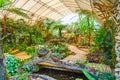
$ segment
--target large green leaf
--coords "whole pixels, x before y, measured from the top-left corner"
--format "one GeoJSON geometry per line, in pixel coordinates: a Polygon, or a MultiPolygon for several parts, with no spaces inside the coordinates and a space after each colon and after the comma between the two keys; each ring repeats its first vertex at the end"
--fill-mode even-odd
{"type": "Polygon", "coordinates": [[[85,69],[81,69],[81,70],[88,79],[89,80],[95,80],[95,78],[90,75],[85,69]]]}

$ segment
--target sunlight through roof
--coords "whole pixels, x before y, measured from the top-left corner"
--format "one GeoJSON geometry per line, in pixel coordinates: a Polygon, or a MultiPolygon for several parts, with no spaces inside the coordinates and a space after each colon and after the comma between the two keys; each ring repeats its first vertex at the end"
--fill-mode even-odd
{"type": "Polygon", "coordinates": [[[73,13],[68,15],[67,15],[63,17],[60,19],[62,22],[62,24],[71,24],[73,22],[77,22],[78,20],[78,13],[73,13]]]}

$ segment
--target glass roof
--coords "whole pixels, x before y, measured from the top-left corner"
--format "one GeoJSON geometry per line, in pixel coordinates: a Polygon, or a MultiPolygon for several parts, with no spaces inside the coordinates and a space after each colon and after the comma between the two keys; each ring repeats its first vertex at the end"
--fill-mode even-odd
{"type": "MultiPolygon", "coordinates": [[[[12,4],[7,7],[12,8],[19,8],[23,9],[27,11],[26,13],[34,20],[41,18],[46,18],[44,17],[50,18],[56,20],[60,19],[61,18],[66,15],[79,11],[83,9],[88,10],[94,10],[94,8],[92,8],[92,3],[95,1],[100,1],[104,3],[110,4],[115,2],[117,0],[12,0],[13,4],[12,4]]],[[[11,13],[10,12],[7,16],[11,17],[15,19],[22,18],[19,16],[11,13]]],[[[2,15],[1,13],[0,15],[2,15]]]]}

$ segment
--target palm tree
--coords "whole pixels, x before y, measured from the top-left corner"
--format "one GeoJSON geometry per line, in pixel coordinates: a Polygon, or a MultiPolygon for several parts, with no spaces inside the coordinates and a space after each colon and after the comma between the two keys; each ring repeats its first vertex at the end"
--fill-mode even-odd
{"type": "Polygon", "coordinates": [[[52,24],[52,30],[58,30],[59,37],[62,37],[62,31],[65,27],[65,25],[61,24],[61,21],[54,21],[52,24]]]}
{"type": "Polygon", "coordinates": [[[79,20],[80,20],[80,22],[82,25],[81,25],[82,27],[86,27],[86,30],[88,30],[88,44],[90,46],[91,43],[90,42],[91,42],[91,38],[90,37],[91,36],[91,29],[92,29],[92,27],[94,26],[94,20],[93,20],[92,16],[94,13],[90,11],[87,10],[81,10],[81,12],[79,13],[79,20]],[[85,18],[83,18],[81,17],[81,14],[83,16],[84,14],[85,18]],[[83,25],[85,25],[83,26],[83,25]],[[87,29],[87,28],[89,28],[87,29]],[[82,18],[82,19],[81,18],[82,18]]]}
{"type": "MultiPolygon", "coordinates": [[[[19,10],[22,10],[18,8],[4,8],[5,6],[10,4],[13,3],[9,0],[0,0],[0,8],[1,10],[5,10],[9,12],[14,13],[20,16],[27,18],[30,18],[26,15],[28,14],[26,14],[19,10]]],[[[0,80],[8,80],[8,79],[5,67],[3,61],[4,63],[4,55],[2,53],[2,43],[5,43],[3,42],[2,42],[3,40],[0,42],[0,80]]],[[[5,37],[6,35],[6,18],[7,18],[6,14],[4,14],[3,21],[3,26],[4,24],[3,29],[3,37],[5,37]]],[[[2,36],[2,34],[0,34],[0,39],[2,36]]],[[[3,39],[5,38],[1,38],[3,39]]]]}

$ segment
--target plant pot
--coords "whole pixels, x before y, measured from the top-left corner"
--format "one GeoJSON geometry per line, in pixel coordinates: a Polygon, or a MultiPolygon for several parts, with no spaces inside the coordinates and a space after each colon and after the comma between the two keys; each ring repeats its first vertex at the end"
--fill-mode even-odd
{"type": "Polygon", "coordinates": [[[38,56],[41,57],[47,55],[49,52],[50,51],[46,48],[42,48],[38,50],[38,56]]]}
{"type": "Polygon", "coordinates": [[[40,57],[44,56],[48,54],[48,52],[39,52],[38,55],[40,57]]]}
{"type": "Polygon", "coordinates": [[[51,57],[53,61],[57,62],[61,60],[60,59],[59,57],[55,57],[53,56],[51,57]]]}

